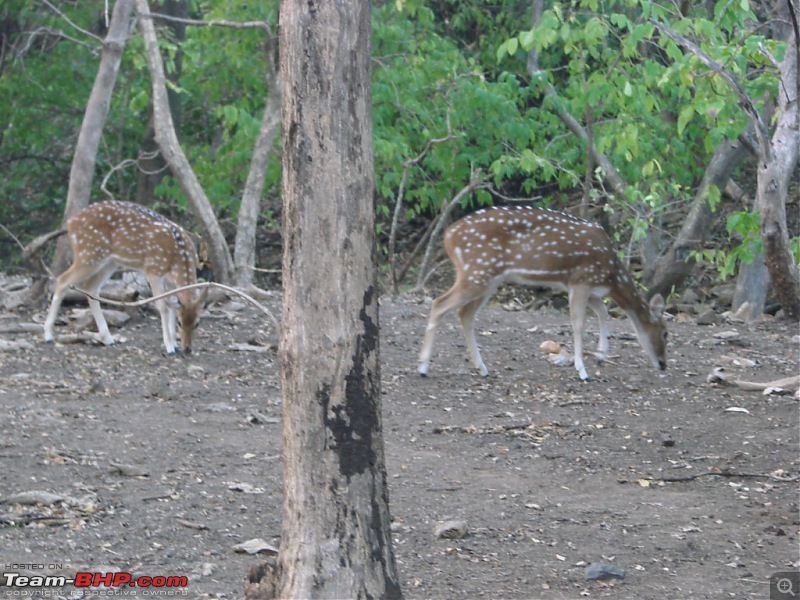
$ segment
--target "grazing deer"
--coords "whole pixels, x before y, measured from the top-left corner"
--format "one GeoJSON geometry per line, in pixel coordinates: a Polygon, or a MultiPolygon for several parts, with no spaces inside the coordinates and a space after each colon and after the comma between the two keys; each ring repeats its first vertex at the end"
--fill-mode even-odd
{"type": "MultiPolygon", "coordinates": [[[[198,255],[193,240],[184,229],[157,213],[140,205],[117,201],[108,201],[91,205],[70,219],[66,229],[73,256],[73,262],[69,269],[59,276],[44,327],[44,340],[49,343],[54,342],[53,328],[64,294],[70,285],[77,286],[96,296],[102,286],[120,266],[141,271],[147,278],[154,295],[163,294],[166,283],[176,287],[191,285],[197,282],[198,255]]],[[[209,288],[202,290],[186,290],[177,295],[156,301],[161,318],[164,345],[168,354],[176,353],[176,304],[179,305],[179,316],[181,331],[181,350],[186,353],[191,353],[191,339],[209,288]]],[[[108,346],[114,343],[98,301],[89,298],[89,305],[97,325],[100,340],[108,346]]]]}
{"type": "Polygon", "coordinates": [[[629,315],[642,347],[654,366],[663,371],[665,367],[667,333],[661,318],[665,300],[658,294],[648,304],[636,289],[629,273],[618,257],[605,231],[598,225],[564,213],[527,207],[482,209],[451,225],[445,233],[444,246],[456,270],[455,283],[447,292],[433,301],[420,356],[419,374],[427,376],[437,324],[449,310],[457,309],[471,361],[484,377],[489,375],[475,339],[474,324],[476,314],[501,284],[544,285],[567,291],[574,339],[574,364],[582,380],[590,380],[583,361],[583,337],[587,305],[598,315],[600,327],[598,359],[604,359],[608,351],[608,313],[602,298],[608,295],[629,315]]]}

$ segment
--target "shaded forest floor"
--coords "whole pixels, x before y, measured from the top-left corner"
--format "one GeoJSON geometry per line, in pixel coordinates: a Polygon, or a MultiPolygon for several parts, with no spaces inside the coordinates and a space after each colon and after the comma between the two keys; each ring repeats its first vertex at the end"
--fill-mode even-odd
{"type": "MultiPolygon", "coordinates": [[[[553,310],[511,311],[490,304],[478,317],[479,341],[491,375],[483,380],[469,367],[456,318],[448,315],[436,343],[430,378],[416,375],[416,358],[430,303],[384,300],[381,305],[383,415],[396,558],[405,598],[460,600],[467,598],[767,598],[772,574],[798,569],[798,485],[800,436],[798,400],[791,396],[770,396],[705,383],[711,368],[722,365],[746,380],[768,381],[797,374],[800,355],[798,332],[778,320],[701,326],[681,313],[670,322],[669,370],[662,379],[654,373],[623,319],[614,321],[610,361],[590,369],[596,381],[583,384],[572,367],[551,366],[537,350],[545,338],[572,346],[567,315],[553,310]],[[583,569],[595,561],[622,568],[626,578],[587,582],[583,569]],[[434,526],[450,519],[466,521],[469,531],[463,539],[435,539],[434,526]]],[[[119,332],[127,340],[111,348],[88,345],[44,345],[35,334],[0,334],[14,349],[0,351],[0,460],[0,514],[0,565],[29,565],[24,574],[73,574],[79,571],[119,571],[148,576],[188,576],[185,598],[242,598],[244,573],[261,559],[234,551],[234,546],[256,537],[278,547],[281,515],[281,401],[274,339],[265,318],[247,307],[231,305],[211,310],[198,327],[195,354],[186,359],[161,356],[158,319],[140,312],[119,332]]],[[[3,315],[0,324],[42,318],[42,313],[3,315]]]]}

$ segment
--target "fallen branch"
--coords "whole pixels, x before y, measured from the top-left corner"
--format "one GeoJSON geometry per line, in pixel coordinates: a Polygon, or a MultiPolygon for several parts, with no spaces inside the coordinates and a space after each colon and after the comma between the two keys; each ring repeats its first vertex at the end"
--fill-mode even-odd
{"type": "Polygon", "coordinates": [[[722,367],[715,367],[708,376],[706,382],[734,386],[744,391],[757,391],[764,392],[767,390],[779,390],[796,391],[800,386],[800,375],[793,376],[765,383],[739,380],[734,379],[726,373],[722,367]]]}
{"type": "Polygon", "coordinates": [[[754,473],[738,472],[726,470],[720,471],[707,471],[686,476],[674,477],[650,478],[650,480],[668,482],[685,482],[708,476],[747,478],[765,478],[783,482],[792,482],[800,480],[800,475],[796,475],[792,477],[786,477],[765,473],[754,473]]]}
{"type": "Polygon", "coordinates": [[[171,296],[186,290],[196,289],[206,287],[212,287],[224,290],[237,295],[243,298],[267,316],[271,321],[276,332],[280,332],[280,326],[277,320],[269,309],[268,309],[248,294],[229,286],[214,282],[202,282],[173,289],[164,293],[137,301],[133,302],[122,302],[96,296],[86,291],[74,286],[69,287],[92,299],[106,304],[125,307],[137,307],[145,305],[166,297],[171,296]]]}

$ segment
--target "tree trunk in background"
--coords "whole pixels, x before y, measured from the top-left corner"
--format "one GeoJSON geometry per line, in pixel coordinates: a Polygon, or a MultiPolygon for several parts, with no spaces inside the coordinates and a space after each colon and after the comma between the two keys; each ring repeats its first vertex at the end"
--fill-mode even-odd
{"type": "MultiPolygon", "coordinates": [[[[62,224],[65,228],[68,219],[88,205],[95,169],[97,151],[102,132],[109,110],[123,52],[133,23],[132,14],[135,0],[117,0],[114,6],[107,35],[103,43],[103,50],[99,68],[87,105],[83,121],[76,145],[71,168],[67,199],[62,224]]],[[[70,263],[69,244],[66,237],[62,237],[58,242],[55,256],[51,268],[54,274],[58,275],[67,269],[70,263]]]]}
{"type": "MultiPolygon", "coordinates": [[[[136,187],[136,202],[143,205],[152,205],[155,198],[155,190],[162,180],[167,167],[166,162],[160,152],[155,136],[154,110],[151,102],[148,112],[148,124],[141,142],[140,155],[138,161],[139,169],[136,187]]],[[[174,60],[174,71],[167,73],[167,79],[175,84],[179,83],[182,71],[183,48],[182,43],[185,39],[186,24],[177,21],[167,20],[166,25],[173,34],[173,39],[177,42],[174,60]]],[[[156,10],[164,14],[181,18],[187,18],[189,14],[189,8],[187,0],[165,0],[156,10]]],[[[182,121],[182,104],[179,96],[171,87],[167,91],[173,122],[178,130],[182,121]]]]}
{"type": "Polygon", "coordinates": [[[763,313],[769,281],[769,275],[764,258],[763,253],[757,253],[750,264],[740,264],[736,282],[735,292],[731,308],[733,312],[737,312],[743,303],[748,302],[751,306],[750,312],[741,316],[748,320],[755,320],[763,313]]]}
{"type": "Polygon", "coordinates": [[[166,81],[154,25],[151,18],[147,0],[135,0],[147,58],[152,80],[152,101],[154,109],[155,135],[162,153],[173,174],[178,181],[192,208],[194,214],[203,230],[203,236],[207,242],[215,279],[222,283],[230,283],[233,273],[232,259],[223,234],[207,197],[180,146],[171,116],[166,88],[166,81]]]}
{"type": "Polygon", "coordinates": [[[714,216],[708,201],[707,194],[710,186],[715,185],[722,193],[736,166],[747,156],[747,151],[742,142],[725,140],[719,145],[706,170],[691,207],[681,229],[668,249],[655,261],[647,266],[643,274],[643,281],[648,289],[649,298],[659,293],[667,297],[674,288],[679,287],[689,275],[694,267],[695,262],[690,258],[691,252],[702,249],[705,242],[711,231],[711,226],[714,216]]]}
{"type": "Polygon", "coordinates": [[[799,96],[800,80],[800,60],[798,56],[800,49],[798,22],[798,1],[790,0],[786,3],[793,29],[788,39],[785,54],[779,68],[780,78],[778,97],[777,122],[766,153],[767,160],[759,161],[757,185],[757,204],[761,219],[761,232],[764,256],[776,298],[781,303],[785,316],[794,321],[800,321],[800,275],[791,251],[786,216],[786,202],[790,180],[795,176],[800,156],[800,100],[799,96]]]}
{"type": "Polygon", "coordinates": [[[270,51],[268,51],[267,60],[270,65],[267,77],[267,91],[268,97],[243,193],[238,216],[234,252],[235,285],[244,288],[249,288],[252,284],[256,260],[255,252],[258,217],[260,213],[262,195],[271,153],[280,128],[280,87],[270,51]]]}
{"type": "Polygon", "coordinates": [[[391,542],[381,409],[371,104],[370,4],[369,0],[315,2],[283,0],[280,17],[284,206],[283,315],[280,356],[283,397],[284,482],[283,523],[277,569],[264,573],[257,591],[251,571],[248,597],[386,599],[401,597],[391,542]]]}

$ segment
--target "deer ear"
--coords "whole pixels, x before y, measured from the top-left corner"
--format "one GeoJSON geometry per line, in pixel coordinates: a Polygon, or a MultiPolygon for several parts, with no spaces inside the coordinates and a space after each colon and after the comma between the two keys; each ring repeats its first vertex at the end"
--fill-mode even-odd
{"type": "Polygon", "coordinates": [[[665,302],[661,294],[656,294],[650,301],[649,305],[651,313],[656,319],[661,318],[665,307],[665,302]]]}
{"type": "Polygon", "coordinates": [[[180,305],[180,301],[177,295],[173,294],[164,299],[170,308],[177,309],[180,305]]]}

